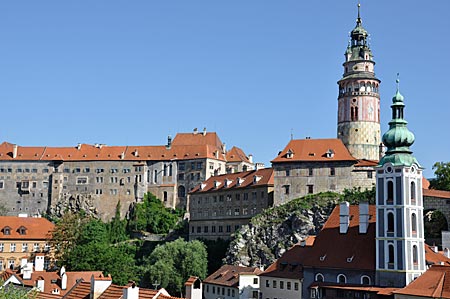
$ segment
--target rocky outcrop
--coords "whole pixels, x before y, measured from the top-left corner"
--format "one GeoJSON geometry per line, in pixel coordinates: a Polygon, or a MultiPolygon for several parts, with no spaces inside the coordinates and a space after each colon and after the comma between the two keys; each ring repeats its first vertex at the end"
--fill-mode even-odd
{"type": "Polygon", "coordinates": [[[250,224],[244,226],[236,233],[235,233],[231,242],[224,262],[228,264],[251,266],[268,266],[283,254],[288,249],[295,244],[309,235],[316,235],[320,230],[335,206],[340,200],[339,194],[331,193],[323,193],[294,200],[286,204],[265,210],[262,214],[258,215],[251,219],[250,224]]]}
{"type": "Polygon", "coordinates": [[[89,194],[65,194],[61,196],[57,202],[50,206],[49,215],[55,216],[59,218],[63,216],[67,212],[77,213],[81,211],[85,212],[89,216],[96,218],[99,218],[99,213],[96,203],[98,200],[95,195],[89,194]]]}

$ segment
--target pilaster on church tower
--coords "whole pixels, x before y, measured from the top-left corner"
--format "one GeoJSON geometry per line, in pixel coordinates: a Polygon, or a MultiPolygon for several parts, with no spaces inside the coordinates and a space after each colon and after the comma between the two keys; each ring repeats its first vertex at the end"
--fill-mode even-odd
{"type": "Polygon", "coordinates": [[[338,81],[339,88],[338,105],[338,118],[337,135],[355,158],[379,161],[380,132],[380,103],[379,88],[380,80],[375,76],[374,69],[375,64],[368,40],[369,35],[367,31],[363,28],[360,13],[360,4],[358,4],[358,15],[355,28],[350,32],[350,40],[345,53],[344,71],[343,78],[338,81]]]}
{"type": "Polygon", "coordinates": [[[414,134],[408,130],[406,121],[404,117],[404,100],[397,85],[397,91],[392,100],[392,119],[389,123],[390,128],[383,136],[383,142],[387,147],[386,155],[380,160],[376,173],[376,199],[377,219],[376,242],[376,284],[382,286],[403,287],[407,285],[423,273],[426,269],[424,236],[423,213],[422,178],[422,169],[409,147],[414,143],[414,134]]]}

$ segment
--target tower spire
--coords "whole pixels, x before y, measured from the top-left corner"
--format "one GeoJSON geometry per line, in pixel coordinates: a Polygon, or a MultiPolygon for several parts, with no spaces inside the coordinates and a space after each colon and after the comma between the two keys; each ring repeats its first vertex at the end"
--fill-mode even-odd
{"type": "Polygon", "coordinates": [[[361,25],[362,21],[360,15],[360,9],[361,5],[359,0],[358,1],[358,6],[357,4],[358,10],[357,25],[361,25]]]}

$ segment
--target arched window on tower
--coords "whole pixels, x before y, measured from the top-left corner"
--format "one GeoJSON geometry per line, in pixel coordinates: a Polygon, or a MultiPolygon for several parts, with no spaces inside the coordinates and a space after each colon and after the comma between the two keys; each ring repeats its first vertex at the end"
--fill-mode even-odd
{"type": "Polygon", "coordinates": [[[394,196],[394,186],[393,181],[388,181],[387,184],[387,199],[386,203],[389,204],[393,204],[394,196]]]}
{"type": "Polygon", "coordinates": [[[359,116],[358,118],[358,108],[356,105],[355,110],[355,120],[358,120],[359,116]]]}
{"type": "Polygon", "coordinates": [[[355,107],[351,107],[351,121],[354,121],[355,119],[355,107]]]}
{"type": "Polygon", "coordinates": [[[179,186],[178,189],[178,197],[185,197],[185,187],[183,186],[179,186]]]}
{"type": "Polygon", "coordinates": [[[153,179],[154,183],[158,183],[157,182],[158,171],[156,170],[154,170],[154,178],[153,179]]]}
{"type": "Polygon", "coordinates": [[[387,236],[394,236],[395,225],[394,218],[394,214],[392,212],[388,212],[387,215],[387,236]]]}
{"type": "Polygon", "coordinates": [[[169,176],[172,176],[173,174],[173,166],[171,163],[169,166],[169,176]]]}
{"type": "Polygon", "coordinates": [[[366,275],[362,275],[364,276],[361,276],[361,284],[366,285],[370,285],[371,283],[370,277],[366,275]]]}
{"type": "Polygon", "coordinates": [[[389,244],[388,247],[388,267],[389,269],[393,269],[394,267],[394,261],[395,257],[394,252],[394,246],[393,244],[389,244]]]}
{"type": "Polygon", "coordinates": [[[167,176],[167,165],[164,165],[163,170],[163,176],[167,176]]]}
{"type": "Polygon", "coordinates": [[[163,194],[163,198],[164,202],[167,202],[168,198],[168,194],[167,191],[164,191],[163,194]]]}
{"type": "Polygon", "coordinates": [[[347,280],[345,275],[343,274],[339,274],[337,277],[337,283],[344,284],[345,284],[347,280]]]}
{"type": "Polygon", "coordinates": [[[413,264],[417,266],[418,262],[418,252],[417,245],[413,245],[412,250],[413,264]]]}
{"type": "Polygon", "coordinates": [[[411,216],[411,224],[412,232],[413,236],[416,236],[417,234],[417,217],[415,213],[412,213],[411,216]]]}
{"type": "Polygon", "coordinates": [[[411,182],[410,188],[411,200],[411,204],[416,204],[416,186],[415,182],[411,182]]]}

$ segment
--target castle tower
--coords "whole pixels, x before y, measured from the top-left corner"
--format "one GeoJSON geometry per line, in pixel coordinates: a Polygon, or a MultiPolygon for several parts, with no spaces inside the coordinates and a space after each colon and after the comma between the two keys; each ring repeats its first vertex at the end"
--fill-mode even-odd
{"type": "Polygon", "coordinates": [[[377,185],[376,190],[377,225],[376,236],[376,258],[377,284],[383,286],[404,287],[423,273],[426,269],[424,240],[422,181],[422,169],[409,148],[414,143],[414,135],[406,127],[407,122],[403,119],[404,102],[397,85],[397,94],[393,97],[392,112],[392,119],[389,123],[390,128],[383,136],[383,142],[387,148],[386,154],[380,161],[377,167],[376,178],[377,185]]]}
{"type": "Polygon", "coordinates": [[[362,21],[360,15],[360,4],[358,4],[358,15],[355,28],[351,31],[349,44],[345,53],[344,72],[343,77],[338,83],[339,87],[338,106],[338,120],[337,135],[355,158],[379,161],[380,132],[380,105],[379,86],[380,80],[375,77],[373,56],[368,43],[368,33],[362,26],[362,21]]]}

